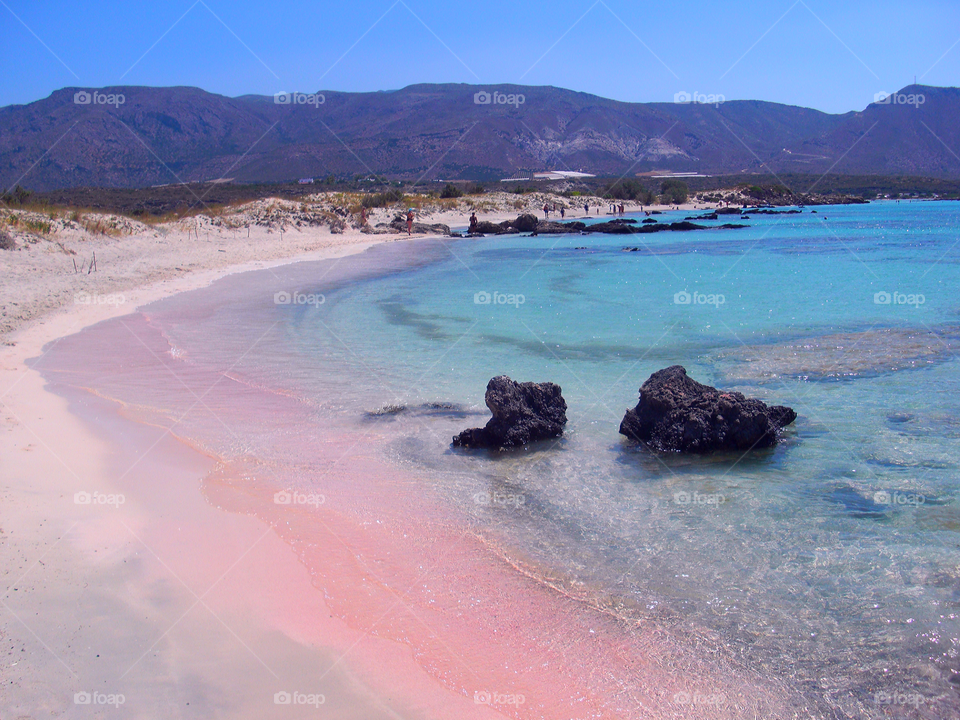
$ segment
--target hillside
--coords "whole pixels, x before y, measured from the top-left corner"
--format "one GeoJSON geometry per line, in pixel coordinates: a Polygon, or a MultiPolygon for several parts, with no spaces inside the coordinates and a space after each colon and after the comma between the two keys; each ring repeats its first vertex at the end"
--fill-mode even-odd
{"type": "Polygon", "coordinates": [[[730,101],[719,104],[625,103],[558,88],[503,85],[495,87],[450,84],[412,86],[393,92],[359,93],[325,92],[313,102],[276,104],[274,98],[249,95],[231,99],[195,88],[108,87],[98,90],[100,97],[123,96],[123,104],[73,102],[79,88],[65,88],[36,103],[0,108],[0,184],[6,188],[17,182],[35,191],[80,186],[133,187],[224,178],[240,182],[273,182],[305,177],[377,173],[405,179],[494,179],[548,169],[568,169],[615,176],[655,170],[695,171],[707,174],[784,173],[906,174],[944,178],[960,178],[960,129],[951,120],[960,109],[960,89],[911,86],[899,92],[904,97],[923,95],[923,104],[871,104],[861,112],[833,115],[814,110],[758,101],[730,101]],[[522,97],[524,102],[476,104],[474,94],[487,90],[522,97]]]}

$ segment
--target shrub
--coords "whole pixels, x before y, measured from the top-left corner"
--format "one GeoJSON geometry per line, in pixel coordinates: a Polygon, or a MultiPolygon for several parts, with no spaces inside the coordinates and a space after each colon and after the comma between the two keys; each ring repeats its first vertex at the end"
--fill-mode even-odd
{"type": "Polygon", "coordinates": [[[32,193],[24,189],[18,184],[13,190],[0,196],[0,201],[9,206],[14,205],[20,206],[24,205],[29,197],[32,193]]]}
{"type": "Polygon", "coordinates": [[[607,186],[603,196],[609,199],[634,200],[645,190],[640,183],[635,180],[630,179],[625,181],[618,181],[607,186]]]}
{"type": "Polygon", "coordinates": [[[440,195],[441,199],[451,199],[458,198],[463,196],[463,192],[459,188],[452,184],[448,183],[443,189],[440,195]]]}
{"type": "Polygon", "coordinates": [[[385,207],[402,201],[404,196],[403,192],[399,189],[391,189],[381,193],[373,193],[364,195],[361,201],[362,206],[366,208],[385,207]]]}
{"type": "Polygon", "coordinates": [[[686,202],[689,193],[687,185],[682,180],[676,179],[668,179],[663,181],[661,188],[661,197],[665,204],[681,204],[686,202]]]}

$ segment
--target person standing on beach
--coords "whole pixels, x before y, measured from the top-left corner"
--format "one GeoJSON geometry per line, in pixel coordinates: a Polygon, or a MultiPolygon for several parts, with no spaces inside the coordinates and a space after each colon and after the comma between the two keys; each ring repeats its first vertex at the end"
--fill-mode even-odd
{"type": "Polygon", "coordinates": [[[587,204],[585,203],[584,207],[585,215],[589,215],[589,204],[587,204]]]}
{"type": "Polygon", "coordinates": [[[469,232],[473,233],[477,232],[478,220],[474,211],[470,217],[469,232]]]}
{"type": "Polygon", "coordinates": [[[565,216],[565,208],[563,207],[560,208],[560,214],[562,220],[565,216]]]}
{"type": "Polygon", "coordinates": [[[545,219],[549,219],[549,206],[546,202],[543,207],[543,210],[545,215],[545,219]]]}
{"type": "Polygon", "coordinates": [[[407,213],[406,221],[407,219],[408,236],[411,236],[412,232],[412,226],[414,218],[414,213],[413,209],[409,209],[407,213]]]}
{"type": "Polygon", "coordinates": [[[367,225],[367,221],[366,208],[361,208],[361,227],[363,227],[367,225]]]}

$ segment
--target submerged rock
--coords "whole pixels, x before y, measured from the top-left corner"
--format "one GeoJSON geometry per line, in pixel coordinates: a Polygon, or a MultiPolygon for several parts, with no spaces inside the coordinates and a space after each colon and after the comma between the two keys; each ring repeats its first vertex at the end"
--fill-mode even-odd
{"type": "Polygon", "coordinates": [[[676,365],[653,373],[640,387],[640,400],[635,408],[627,411],[620,426],[620,433],[662,451],[705,453],[721,450],[740,451],[775,446],[779,440],[782,428],[794,421],[798,415],[792,409],[784,406],[768,406],[760,400],[747,398],[739,392],[727,393],[697,382],[688,377],[683,366],[676,365]]]}
{"type": "Polygon", "coordinates": [[[559,386],[553,383],[518,383],[506,376],[497,376],[490,380],[486,388],[485,401],[493,416],[484,428],[472,428],[464,431],[453,438],[453,445],[463,447],[500,449],[524,446],[530,442],[561,436],[566,422],[566,405],[559,386]]]}
{"type": "MultiPolygon", "coordinates": [[[[827,497],[827,501],[840,507],[845,513],[857,518],[880,520],[885,519],[890,508],[889,504],[879,504],[875,500],[861,494],[854,488],[847,483],[832,490],[827,497]]],[[[883,493],[878,493],[874,495],[883,495],[883,493]]]]}
{"type": "Polygon", "coordinates": [[[728,380],[762,381],[790,377],[808,380],[833,380],[875,376],[884,373],[923,368],[952,359],[960,348],[960,324],[940,324],[930,326],[883,328],[808,337],[778,343],[739,347],[726,354],[724,359],[731,363],[724,374],[728,380]]]}

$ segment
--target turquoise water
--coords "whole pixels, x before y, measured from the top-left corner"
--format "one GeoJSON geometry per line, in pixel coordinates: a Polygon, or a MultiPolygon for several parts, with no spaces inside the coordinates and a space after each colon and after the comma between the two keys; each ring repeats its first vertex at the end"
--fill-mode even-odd
{"type": "MultiPolygon", "coordinates": [[[[524,548],[532,559],[609,593],[609,603],[626,617],[668,617],[720,633],[729,647],[749,662],[797,682],[816,702],[852,716],[888,713],[887,694],[898,699],[897,714],[959,706],[950,678],[960,671],[960,506],[956,497],[960,426],[957,271],[960,206],[954,203],[880,203],[867,206],[827,207],[798,215],[754,216],[746,229],[648,235],[491,238],[450,243],[447,257],[423,268],[336,291],[291,331],[290,341],[304,357],[353,355],[364,359],[359,377],[368,407],[443,402],[481,410],[484,385],[494,375],[559,383],[570,408],[568,431],[562,442],[500,457],[454,454],[446,447],[451,434],[486,417],[448,418],[423,413],[388,417],[398,436],[390,447],[396,460],[435,470],[437,481],[486,527],[524,548]],[[801,416],[779,448],[742,457],[657,457],[630,445],[617,434],[618,423],[650,372],[681,363],[695,379],[794,407],[801,416]],[[478,491],[523,498],[523,503],[475,504],[478,491]]],[[[660,221],[682,219],[682,213],[667,213],[660,221]]]]}
{"type": "MultiPolygon", "coordinates": [[[[653,618],[696,637],[709,637],[739,661],[796,685],[821,716],[843,717],[948,717],[960,709],[960,505],[956,481],[960,458],[960,291],[960,203],[890,203],[809,209],[798,215],[753,216],[742,229],[626,236],[527,236],[392,244],[337,263],[304,264],[225,279],[210,289],[169,299],[144,311],[171,343],[172,355],[297,399],[317,424],[362,430],[391,461],[413,469],[476,529],[505,547],[520,549],[527,566],[632,622],[653,618]],[[619,421],[650,373],[677,363],[702,382],[794,407],[800,416],[779,447],[742,456],[687,457],[652,454],[618,435],[619,421]],[[489,378],[498,375],[560,384],[568,406],[568,429],[561,440],[505,454],[454,452],[451,435],[487,421],[482,394],[489,378]],[[311,304],[274,304],[276,292],[302,293],[311,304]]],[[[260,412],[228,437],[217,424],[182,424],[221,454],[248,455],[298,468],[299,483],[323,482],[310,474],[309,430],[281,426],[278,413],[260,412]]],[[[159,390],[126,377],[110,393],[159,398],[159,390]]],[[[661,215],[661,222],[683,219],[687,212],[661,215]]]]}

